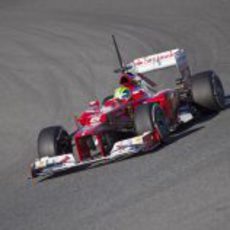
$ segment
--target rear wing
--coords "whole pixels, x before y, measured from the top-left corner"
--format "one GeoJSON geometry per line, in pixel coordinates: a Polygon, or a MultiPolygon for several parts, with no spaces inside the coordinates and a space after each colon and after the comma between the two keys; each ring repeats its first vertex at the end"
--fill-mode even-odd
{"type": "Polygon", "coordinates": [[[131,72],[135,74],[141,74],[156,70],[158,70],[173,66],[177,67],[181,75],[184,80],[190,78],[191,75],[185,51],[182,49],[174,49],[172,50],[166,51],[164,52],[151,55],[144,57],[138,58],[134,60],[130,63],[126,65],[128,72],[131,72]]]}

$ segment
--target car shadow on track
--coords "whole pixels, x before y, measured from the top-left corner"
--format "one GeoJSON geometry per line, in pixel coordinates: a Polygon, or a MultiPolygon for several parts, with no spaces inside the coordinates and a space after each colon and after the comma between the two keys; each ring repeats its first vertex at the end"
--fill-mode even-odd
{"type": "MultiPolygon", "coordinates": [[[[218,115],[220,113],[213,113],[202,116],[190,122],[180,125],[180,126],[176,131],[171,134],[169,139],[166,143],[155,148],[154,150],[137,154],[130,156],[123,157],[112,161],[107,161],[100,163],[99,163],[92,165],[84,165],[71,168],[62,172],[58,172],[53,175],[46,176],[37,180],[37,182],[41,182],[59,177],[65,176],[74,173],[86,170],[93,169],[100,167],[103,165],[106,165],[120,162],[121,161],[132,158],[141,157],[144,155],[148,154],[152,154],[169,145],[173,144],[179,140],[180,140],[187,137],[188,136],[205,128],[204,123],[212,119],[218,115]]],[[[230,107],[230,95],[229,95],[225,97],[226,104],[225,102],[225,109],[229,109],[230,107]]]]}

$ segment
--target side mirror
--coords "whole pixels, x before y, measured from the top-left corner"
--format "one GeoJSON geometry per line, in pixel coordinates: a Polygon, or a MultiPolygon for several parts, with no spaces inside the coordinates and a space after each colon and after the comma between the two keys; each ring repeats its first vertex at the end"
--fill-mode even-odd
{"type": "Polygon", "coordinates": [[[93,100],[95,101],[90,101],[89,103],[89,107],[95,110],[98,110],[99,112],[100,108],[100,101],[98,100],[93,100]]]}

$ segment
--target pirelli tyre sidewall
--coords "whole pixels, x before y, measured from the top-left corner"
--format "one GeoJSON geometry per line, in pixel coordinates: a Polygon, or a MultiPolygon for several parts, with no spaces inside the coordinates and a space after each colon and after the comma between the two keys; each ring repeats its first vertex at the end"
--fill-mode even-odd
{"type": "Polygon", "coordinates": [[[66,153],[72,153],[72,146],[71,139],[67,131],[60,126],[52,126],[43,129],[40,131],[37,142],[38,153],[38,157],[40,158],[45,157],[50,157],[60,155],[66,153]]]}
{"type": "Polygon", "coordinates": [[[220,79],[219,78],[213,71],[205,71],[192,76],[192,85],[191,92],[193,101],[195,105],[196,105],[204,111],[215,111],[217,112],[225,108],[225,98],[223,86],[220,79]]]}
{"type": "Polygon", "coordinates": [[[167,142],[169,134],[169,128],[167,120],[165,116],[164,112],[159,105],[155,103],[150,103],[152,104],[143,104],[137,107],[135,111],[134,118],[135,128],[137,136],[138,135],[140,135],[146,132],[151,131],[157,130],[158,133],[160,137],[161,142],[167,142]]]}

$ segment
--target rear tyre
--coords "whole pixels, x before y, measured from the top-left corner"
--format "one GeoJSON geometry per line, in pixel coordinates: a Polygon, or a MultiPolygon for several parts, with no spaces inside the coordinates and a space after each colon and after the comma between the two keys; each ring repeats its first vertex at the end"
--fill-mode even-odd
{"type": "Polygon", "coordinates": [[[158,104],[144,104],[142,105],[137,107],[134,118],[135,128],[137,135],[140,135],[146,132],[150,131],[152,132],[155,128],[160,136],[161,142],[167,142],[169,135],[169,128],[167,120],[165,116],[164,112],[158,104]]]}
{"type": "Polygon", "coordinates": [[[200,107],[207,111],[217,111],[217,112],[225,108],[225,101],[224,90],[221,82],[218,76],[212,71],[204,71],[206,72],[199,73],[193,76],[192,77],[192,89],[191,93],[192,93],[193,102],[200,107]]]}
{"type": "Polygon", "coordinates": [[[51,157],[59,155],[66,153],[72,153],[72,147],[71,138],[67,132],[68,131],[64,130],[61,126],[55,126],[51,127],[48,127],[41,130],[39,134],[37,143],[38,145],[38,154],[39,158],[46,157],[46,156],[51,157]]]}

